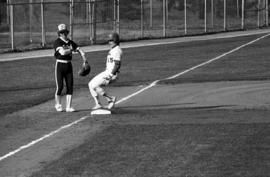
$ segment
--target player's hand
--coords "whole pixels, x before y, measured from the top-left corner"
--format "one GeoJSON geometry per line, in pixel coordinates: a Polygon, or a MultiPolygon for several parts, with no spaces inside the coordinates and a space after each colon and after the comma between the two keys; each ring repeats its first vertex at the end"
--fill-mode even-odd
{"type": "Polygon", "coordinates": [[[74,50],[72,46],[71,44],[69,47],[69,48],[71,51],[75,51],[74,50]]]}
{"type": "Polygon", "coordinates": [[[71,51],[70,46],[62,46],[62,50],[64,54],[62,55],[70,55],[72,53],[72,49],[71,51]]]}
{"type": "Polygon", "coordinates": [[[111,74],[109,74],[103,79],[110,80],[111,80],[113,76],[113,74],[109,73],[111,74]]]}
{"type": "Polygon", "coordinates": [[[87,59],[86,61],[83,62],[82,66],[85,67],[88,63],[87,59]]]}

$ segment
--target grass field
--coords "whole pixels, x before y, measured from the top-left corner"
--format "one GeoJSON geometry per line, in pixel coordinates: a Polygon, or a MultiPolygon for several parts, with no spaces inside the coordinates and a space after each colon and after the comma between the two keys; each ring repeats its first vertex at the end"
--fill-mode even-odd
{"type": "Polygon", "coordinates": [[[93,103],[87,89],[87,83],[95,74],[103,70],[107,51],[87,53],[87,57],[92,67],[91,75],[87,78],[81,78],[75,74],[82,63],[76,54],[73,60],[75,79],[75,95],[74,104],[79,110],[73,114],[63,113],[56,113],[53,107],[53,101],[55,88],[54,77],[54,58],[48,57],[6,62],[2,62],[0,66],[1,75],[0,96],[1,103],[0,108],[1,119],[0,124],[0,157],[18,148],[82,117],[87,116],[85,120],[46,139],[0,162],[0,176],[63,177],[174,177],[269,177],[270,171],[269,114],[269,75],[269,37],[261,39],[224,56],[217,60],[172,79],[167,80],[163,79],[189,69],[232,50],[262,36],[263,34],[238,37],[137,47],[124,49],[123,63],[120,78],[109,90],[121,99],[147,86],[155,80],[160,80],[157,85],[131,98],[116,105],[112,115],[95,117],[89,116],[90,108],[93,103]]]}

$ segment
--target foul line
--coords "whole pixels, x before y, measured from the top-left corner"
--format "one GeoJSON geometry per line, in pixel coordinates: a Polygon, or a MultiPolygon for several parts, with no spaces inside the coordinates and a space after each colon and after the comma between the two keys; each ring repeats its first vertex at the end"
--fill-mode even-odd
{"type": "MultiPolygon", "coordinates": [[[[234,49],[219,56],[202,63],[184,71],[167,78],[159,80],[157,80],[153,82],[149,85],[142,89],[128,96],[123,98],[116,102],[116,104],[118,104],[131,98],[139,94],[148,89],[153,87],[159,82],[163,80],[168,80],[173,79],[191,71],[208,64],[215,61],[240,49],[256,42],[270,35],[270,33],[269,33],[265,35],[249,42],[238,47],[234,49]]],[[[9,157],[14,155],[19,152],[32,146],[38,143],[39,142],[44,140],[60,132],[61,131],[81,122],[86,119],[92,116],[85,116],[69,124],[63,126],[56,130],[51,132],[51,133],[45,135],[38,139],[31,142],[26,145],[22,146],[19,148],[13,151],[12,151],[5,155],[1,157],[0,158],[0,162],[9,157]]]]}
{"type": "Polygon", "coordinates": [[[137,95],[146,90],[153,87],[159,82],[161,81],[173,79],[191,71],[208,64],[219,59],[236,51],[241,49],[242,48],[254,43],[270,35],[270,33],[267,34],[249,42],[240,46],[221,55],[207,61],[193,67],[184,71],[174,75],[170,77],[164,78],[166,79],[157,80],[151,83],[151,84],[144,88],[128,96],[123,98],[117,102],[115,103],[117,104],[121,102],[125,101],[132,97],[137,95]]]}

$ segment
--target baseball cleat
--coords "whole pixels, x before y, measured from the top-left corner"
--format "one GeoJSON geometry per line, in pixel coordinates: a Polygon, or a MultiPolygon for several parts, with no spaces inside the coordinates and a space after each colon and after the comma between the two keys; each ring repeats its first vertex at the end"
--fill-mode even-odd
{"type": "Polygon", "coordinates": [[[56,103],[55,108],[57,112],[62,112],[63,110],[62,105],[61,104],[57,104],[56,103]]]}
{"type": "Polygon", "coordinates": [[[109,101],[108,102],[108,106],[107,107],[108,109],[112,109],[114,106],[116,101],[116,97],[111,97],[113,98],[109,101]]]}
{"type": "Polygon", "coordinates": [[[75,109],[71,107],[67,108],[66,107],[66,112],[75,112],[75,109]]]}
{"type": "Polygon", "coordinates": [[[92,108],[94,110],[102,108],[102,105],[98,104],[96,105],[92,108]]]}

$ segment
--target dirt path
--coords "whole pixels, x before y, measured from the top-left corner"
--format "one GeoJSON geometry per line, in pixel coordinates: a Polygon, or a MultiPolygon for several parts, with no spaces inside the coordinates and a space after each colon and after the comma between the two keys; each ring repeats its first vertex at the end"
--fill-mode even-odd
{"type": "Polygon", "coordinates": [[[268,109],[270,106],[270,94],[269,96],[270,90],[269,91],[270,81],[238,81],[236,82],[213,82],[192,84],[168,85],[170,86],[159,85],[149,90],[144,92],[139,96],[132,99],[132,101],[128,102],[123,106],[128,107],[132,107],[136,108],[136,106],[140,105],[139,109],[150,108],[155,109],[159,109],[163,107],[188,108],[210,107],[214,107],[224,109],[246,109],[263,108],[268,109]]]}
{"type": "MultiPolygon", "coordinates": [[[[62,126],[69,124],[87,115],[85,120],[60,131],[53,135],[1,161],[0,162],[0,176],[10,177],[19,176],[28,176],[33,172],[39,170],[43,166],[58,158],[73,148],[82,144],[85,139],[88,139],[111,124],[110,116],[104,117],[91,117],[89,108],[93,103],[90,99],[87,89],[75,94],[74,105],[79,111],[73,114],[63,113],[55,113],[52,100],[45,103],[7,116],[8,121],[14,122],[27,121],[28,126],[22,127],[15,125],[10,134],[7,134],[4,139],[1,139],[0,155],[2,156],[49,133],[58,129],[62,126]]],[[[159,109],[178,108],[182,109],[195,108],[220,109],[269,109],[270,105],[270,81],[243,81],[241,82],[226,82],[204,83],[189,84],[167,85],[158,85],[115,106],[121,109],[116,113],[121,115],[121,110],[127,109],[132,110],[159,109]]],[[[125,97],[144,87],[140,86],[134,87],[111,88],[111,93],[121,98],[125,97]]],[[[256,122],[270,122],[266,117],[265,118],[250,120],[256,122]]]]}

